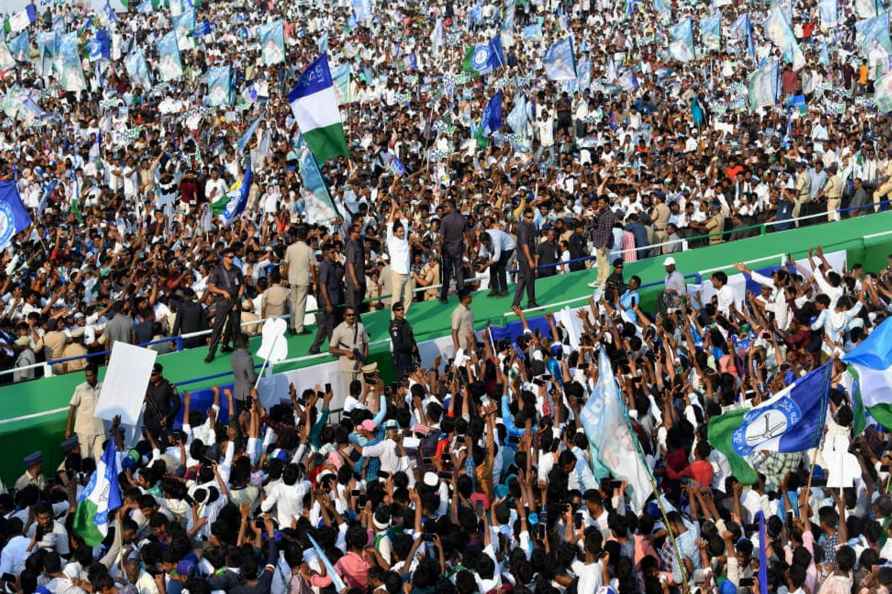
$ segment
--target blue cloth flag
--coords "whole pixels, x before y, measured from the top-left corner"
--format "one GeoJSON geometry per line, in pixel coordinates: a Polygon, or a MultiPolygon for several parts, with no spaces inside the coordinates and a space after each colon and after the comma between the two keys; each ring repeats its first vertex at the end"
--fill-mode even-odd
{"type": "Polygon", "coordinates": [[[9,245],[14,235],[28,228],[31,224],[31,218],[20,197],[16,183],[12,180],[0,181],[0,249],[3,249],[9,245]]]}
{"type": "Polygon", "coordinates": [[[515,18],[515,0],[506,0],[501,23],[501,31],[507,32],[511,32],[514,30],[515,18]]]}
{"type": "Polygon", "coordinates": [[[526,132],[528,120],[527,115],[527,102],[525,96],[517,93],[514,97],[514,105],[512,109],[509,113],[506,119],[508,125],[515,134],[523,135],[526,132]]]}
{"type": "Polygon", "coordinates": [[[364,23],[371,19],[372,15],[372,6],[370,0],[352,0],[352,6],[354,18],[359,23],[364,23]]]}
{"type": "Polygon", "coordinates": [[[30,43],[29,37],[27,31],[24,31],[19,34],[8,41],[8,47],[14,58],[18,61],[24,61],[28,58],[30,43]]]}
{"type": "Polygon", "coordinates": [[[892,41],[889,34],[889,15],[887,11],[877,16],[869,19],[860,20],[855,23],[856,35],[856,44],[860,49],[864,57],[870,57],[870,52],[877,46],[882,47],[888,54],[892,54],[892,41]]]}
{"type": "Polygon", "coordinates": [[[731,443],[734,452],[744,457],[756,451],[788,453],[805,451],[818,446],[823,433],[831,376],[831,364],[829,362],[797,379],[771,398],[747,412],[740,425],[732,434],[731,443]]]}
{"type": "Polygon", "coordinates": [[[91,61],[103,59],[110,59],[111,53],[111,39],[106,28],[99,28],[94,34],[88,43],[89,58],[91,61]]]}
{"type": "Polygon", "coordinates": [[[653,7],[656,12],[661,15],[667,17],[671,17],[671,6],[665,2],[666,0],[653,0],[653,7]]]}
{"type": "Polygon", "coordinates": [[[501,129],[503,124],[502,109],[502,102],[503,96],[502,91],[498,91],[488,102],[484,111],[481,123],[481,127],[487,136],[501,129]]]}
{"type": "Polygon", "coordinates": [[[170,31],[161,38],[157,44],[157,49],[159,56],[159,65],[158,67],[161,81],[166,82],[180,78],[183,74],[183,70],[176,33],[175,31],[170,31]]]}
{"type": "Polygon", "coordinates": [[[231,68],[228,66],[218,66],[209,68],[207,74],[207,79],[208,93],[205,99],[205,104],[212,107],[227,106],[231,104],[232,100],[232,87],[231,68]]]}
{"type": "Polygon", "coordinates": [[[223,222],[225,226],[229,226],[243,213],[246,207],[253,179],[253,174],[250,162],[248,162],[238,193],[229,200],[222,215],[223,222]]]}
{"type": "Polygon", "coordinates": [[[838,7],[837,0],[820,0],[819,5],[821,28],[828,28],[835,27],[838,23],[838,7]]]}
{"type": "Polygon", "coordinates": [[[748,100],[750,112],[754,112],[763,107],[774,105],[777,100],[779,89],[779,66],[777,62],[773,60],[751,74],[748,80],[748,100]]]}
{"type": "Polygon", "coordinates": [[[702,17],[699,22],[701,43],[706,51],[721,51],[721,14],[717,12],[709,16],[702,17]]]}
{"type": "Polygon", "coordinates": [[[521,32],[522,39],[527,40],[537,40],[542,38],[543,34],[542,24],[535,23],[524,27],[521,32]]]}
{"type": "Polygon", "coordinates": [[[60,46],[61,80],[61,85],[64,90],[68,92],[78,92],[86,89],[86,82],[81,64],[81,58],[79,49],[78,37],[76,31],[63,35],[60,46]]]}
{"type": "Polygon", "coordinates": [[[285,58],[284,39],[284,26],[282,20],[278,20],[268,24],[262,25],[259,29],[259,34],[262,58],[265,65],[272,65],[284,62],[285,58]]]}
{"type": "Polygon", "coordinates": [[[692,21],[689,17],[670,27],[670,35],[669,52],[673,59],[682,62],[689,62],[695,58],[692,21]]]}
{"type": "Polygon", "coordinates": [[[567,37],[554,43],[547,51],[544,58],[544,63],[546,75],[548,79],[557,81],[572,80],[577,78],[575,60],[573,48],[573,42],[571,37],[567,37]]]}
{"type": "Polygon", "coordinates": [[[237,143],[238,154],[243,153],[250,140],[255,134],[257,129],[263,118],[259,116],[246,130],[244,134],[240,138],[237,143]]]}
{"type": "Polygon", "coordinates": [[[785,62],[792,63],[794,71],[797,71],[805,65],[805,59],[793,32],[789,21],[785,15],[781,6],[775,5],[770,11],[767,19],[764,24],[764,30],[766,35],[783,53],[785,62]]]}
{"type": "Polygon", "coordinates": [[[132,52],[125,57],[125,67],[129,77],[135,85],[141,86],[145,89],[151,89],[152,82],[147,63],[141,47],[137,46],[132,52]]]}

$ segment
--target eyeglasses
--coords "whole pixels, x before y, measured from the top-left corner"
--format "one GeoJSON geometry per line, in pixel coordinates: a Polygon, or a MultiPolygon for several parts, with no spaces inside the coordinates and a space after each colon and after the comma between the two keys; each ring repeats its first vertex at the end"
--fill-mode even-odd
{"type": "Polygon", "coordinates": [[[345,313],[345,317],[356,317],[356,314],[351,312],[352,313],[345,313]]]}

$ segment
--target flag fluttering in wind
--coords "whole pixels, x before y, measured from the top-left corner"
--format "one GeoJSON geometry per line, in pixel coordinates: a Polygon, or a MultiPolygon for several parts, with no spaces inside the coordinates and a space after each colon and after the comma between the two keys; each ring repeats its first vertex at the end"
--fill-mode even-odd
{"type": "Polygon", "coordinates": [[[350,156],[338,107],[337,97],[329,67],[327,54],[323,54],[306,69],[289,95],[289,102],[298,125],[307,145],[320,163],[339,156],[350,156]]]}
{"type": "MultiPolygon", "coordinates": [[[[875,420],[888,429],[892,429],[892,318],[887,319],[852,350],[843,357],[843,361],[849,365],[848,371],[854,381],[851,388],[856,427],[864,424],[863,418],[865,412],[870,414],[875,420]]],[[[892,86],[892,74],[888,74],[883,78],[888,79],[887,86],[892,86]]]]}
{"type": "Polygon", "coordinates": [[[556,42],[549,47],[544,58],[544,63],[546,75],[548,79],[557,81],[572,80],[577,78],[572,37],[567,37],[556,42]]]}
{"type": "Polygon", "coordinates": [[[123,500],[118,479],[116,448],[114,439],[110,439],[106,442],[104,454],[101,459],[97,461],[96,469],[87,485],[80,494],[73,521],[73,529],[84,541],[87,545],[92,547],[101,543],[108,533],[108,528],[110,521],[110,514],[120,507],[123,500]]]}
{"type": "Polygon", "coordinates": [[[709,421],[708,432],[708,442],[727,457],[734,476],[743,484],[754,484],[757,479],[756,472],[747,460],[750,455],[759,451],[784,453],[801,452],[819,446],[826,418],[826,408],[830,386],[831,364],[827,363],[796,380],[768,400],[750,409],[741,408],[730,411],[709,421]]]}

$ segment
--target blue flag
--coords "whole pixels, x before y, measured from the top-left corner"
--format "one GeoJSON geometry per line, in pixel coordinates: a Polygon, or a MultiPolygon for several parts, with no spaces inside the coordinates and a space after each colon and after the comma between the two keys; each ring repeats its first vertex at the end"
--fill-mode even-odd
{"type": "Polygon", "coordinates": [[[78,92],[86,89],[86,82],[81,64],[78,39],[76,32],[71,32],[62,37],[59,50],[61,58],[61,85],[64,90],[70,92],[78,92]]]}
{"type": "Polygon", "coordinates": [[[768,592],[768,570],[767,547],[767,533],[764,512],[760,510],[756,514],[756,518],[758,522],[759,532],[759,572],[758,576],[759,582],[760,592],[768,592]]]}
{"type": "Polygon", "coordinates": [[[89,60],[93,61],[103,59],[110,59],[111,53],[111,39],[106,28],[101,28],[96,30],[93,36],[88,43],[89,60]]]}
{"type": "Polygon", "coordinates": [[[527,117],[527,102],[523,94],[515,94],[514,99],[514,105],[507,117],[507,122],[509,126],[515,134],[525,134],[528,120],[527,117]]]}
{"type": "Polygon", "coordinates": [[[572,80],[576,78],[576,67],[573,48],[573,42],[571,37],[567,37],[554,43],[546,52],[544,59],[545,72],[548,79],[557,81],[572,80]]]}
{"type": "Polygon", "coordinates": [[[669,54],[676,60],[682,62],[689,62],[695,58],[692,22],[691,18],[686,18],[670,28],[670,33],[669,54]]]}
{"type": "Polygon", "coordinates": [[[718,11],[709,16],[703,17],[699,20],[700,32],[700,37],[703,47],[708,51],[721,51],[721,15],[718,11]]]}
{"type": "Polygon", "coordinates": [[[132,52],[125,57],[125,67],[129,77],[134,84],[142,87],[147,90],[151,88],[152,82],[147,63],[141,47],[137,46],[132,52]]]}
{"type": "Polygon", "coordinates": [[[352,0],[353,16],[358,23],[364,23],[371,19],[372,15],[372,8],[370,0],[352,0]]]}
{"type": "Polygon", "coordinates": [[[829,362],[799,378],[768,400],[752,408],[743,416],[739,426],[734,429],[731,438],[731,445],[735,454],[744,457],[755,451],[765,451],[785,453],[806,451],[819,445],[824,427],[831,375],[831,365],[829,362]]]}
{"type": "Polygon", "coordinates": [[[157,44],[157,49],[159,56],[159,70],[161,81],[166,82],[180,78],[183,74],[183,70],[178,45],[176,31],[170,31],[161,38],[157,44]]]}
{"type": "Polygon", "coordinates": [[[8,47],[14,58],[18,61],[26,61],[28,58],[30,44],[27,30],[22,32],[8,41],[8,47]]]}
{"type": "Polygon", "coordinates": [[[237,194],[231,197],[230,201],[228,202],[222,215],[223,223],[226,227],[230,225],[245,211],[253,179],[253,174],[250,162],[247,165],[239,190],[237,194]]]}
{"type": "Polygon", "coordinates": [[[337,209],[334,204],[316,160],[301,135],[297,147],[300,152],[300,157],[298,163],[299,172],[304,189],[303,198],[304,210],[308,223],[317,224],[332,221],[338,214],[337,209]]]}
{"type": "Polygon", "coordinates": [[[268,24],[262,25],[259,29],[259,34],[262,58],[265,65],[272,65],[284,62],[285,58],[284,41],[284,26],[282,20],[278,20],[268,24]]]}
{"type": "Polygon", "coordinates": [[[869,55],[875,46],[881,46],[888,54],[892,54],[892,41],[889,34],[889,13],[885,12],[877,16],[869,19],[860,20],[855,23],[856,33],[856,43],[865,57],[869,57],[869,55]]]}
{"type": "Polygon", "coordinates": [[[521,32],[522,39],[527,40],[537,40],[542,38],[543,34],[542,24],[535,23],[524,27],[521,32]]]}
{"type": "Polygon", "coordinates": [[[481,122],[481,126],[486,134],[488,135],[501,129],[503,124],[502,111],[502,100],[503,96],[502,91],[498,91],[488,102],[483,114],[481,122]]]}
{"type": "Polygon", "coordinates": [[[257,129],[263,118],[259,116],[246,130],[244,134],[240,138],[237,143],[237,146],[239,154],[243,153],[250,140],[255,134],[257,129]]]}
{"type": "Polygon", "coordinates": [[[228,66],[218,66],[209,68],[207,74],[207,79],[208,93],[205,99],[205,104],[212,107],[227,106],[231,104],[232,100],[232,91],[231,68],[228,66]]]}
{"type": "Polygon", "coordinates": [[[0,181],[0,249],[3,249],[9,245],[14,235],[22,231],[31,225],[31,218],[26,207],[22,203],[15,180],[0,181]]]}

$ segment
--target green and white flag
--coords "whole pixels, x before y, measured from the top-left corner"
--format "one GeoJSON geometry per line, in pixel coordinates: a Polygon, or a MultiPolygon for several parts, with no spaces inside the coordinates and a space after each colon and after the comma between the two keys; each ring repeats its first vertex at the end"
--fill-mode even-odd
{"type": "Polygon", "coordinates": [[[120,507],[122,503],[122,496],[118,479],[118,474],[116,450],[114,439],[109,439],[106,443],[104,454],[101,459],[97,461],[96,469],[87,485],[79,497],[73,521],[73,528],[76,533],[83,538],[85,543],[92,547],[101,543],[105,538],[108,532],[110,514],[120,507]]]}
{"type": "Polygon", "coordinates": [[[892,318],[885,321],[864,340],[842,358],[848,364],[851,387],[850,391],[853,407],[856,434],[865,427],[865,413],[869,413],[877,422],[888,429],[892,429],[892,318]]]}
{"type": "Polygon", "coordinates": [[[349,156],[344,130],[338,107],[338,100],[326,54],[322,54],[306,69],[289,95],[289,101],[295,118],[306,143],[317,160],[321,163],[339,156],[349,156]]]}

